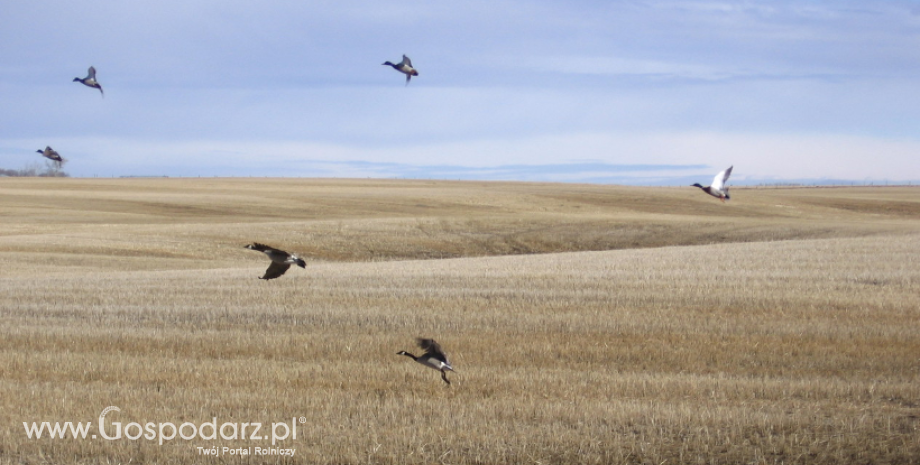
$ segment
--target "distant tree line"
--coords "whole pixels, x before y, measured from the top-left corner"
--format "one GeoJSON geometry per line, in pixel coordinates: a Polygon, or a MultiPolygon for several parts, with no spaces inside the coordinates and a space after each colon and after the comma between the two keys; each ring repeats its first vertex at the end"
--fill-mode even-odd
{"type": "Polygon", "coordinates": [[[31,164],[22,169],[10,169],[0,168],[0,177],[69,177],[69,174],[64,171],[55,163],[47,163],[43,166],[36,164],[31,164]]]}

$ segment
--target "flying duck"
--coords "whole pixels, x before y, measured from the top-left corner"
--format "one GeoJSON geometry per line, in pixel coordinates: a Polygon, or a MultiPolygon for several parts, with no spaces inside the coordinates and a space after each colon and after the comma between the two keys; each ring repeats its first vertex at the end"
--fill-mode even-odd
{"type": "Polygon", "coordinates": [[[270,258],[272,262],[267,269],[264,275],[259,279],[269,280],[282,276],[293,264],[305,269],[306,264],[304,260],[293,254],[259,243],[253,243],[244,247],[247,249],[259,251],[264,253],[270,258]]]}
{"type": "Polygon", "coordinates": [[[390,61],[386,61],[383,65],[387,65],[392,67],[396,70],[402,73],[406,74],[406,86],[410,81],[412,76],[418,76],[419,74],[417,70],[413,68],[411,61],[406,55],[403,55],[401,63],[395,64],[391,63],[390,61]]]}
{"type": "Polygon", "coordinates": [[[730,200],[729,189],[725,184],[732,172],[733,166],[730,166],[729,168],[717,174],[713,180],[711,185],[705,187],[697,183],[691,186],[700,188],[708,194],[720,199],[724,204],[725,200],[730,200]]]}
{"type": "Polygon", "coordinates": [[[64,160],[57,151],[53,150],[50,146],[46,146],[44,150],[39,149],[36,152],[47,158],[55,162],[59,165],[63,164],[64,160]]]}
{"type": "Polygon", "coordinates": [[[438,343],[434,339],[417,338],[416,341],[418,346],[425,351],[422,355],[417,357],[414,355],[405,351],[401,351],[396,354],[400,355],[404,355],[409,357],[421,364],[440,371],[443,381],[449,385],[450,383],[446,376],[446,371],[454,371],[447,357],[447,354],[443,351],[438,343]]]}
{"type": "Polygon", "coordinates": [[[91,65],[88,69],[88,73],[87,77],[80,79],[82,78],[75,77],[72,82],[80,82],[86,86],[99,89],[104,98],[104,93],[102,88],[100,84],[96,80],[96,69],[91,65]]]}

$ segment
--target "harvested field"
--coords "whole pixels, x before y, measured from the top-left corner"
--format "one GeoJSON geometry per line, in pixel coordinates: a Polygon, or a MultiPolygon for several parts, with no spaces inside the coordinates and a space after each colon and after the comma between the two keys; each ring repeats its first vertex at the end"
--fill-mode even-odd
{"type": "Polygon", "coordinates": [[[726,205],[691,188],[643,188],[591,185],[374,180],[257,179],[0,179],[0,463],[258,463],[507,464],[530,463],[912,463],[920,459],[920,188],[735,189],[726,205]],[[261,422],[263,438],[136,438],[146,423],[201,426],[213,419],[216,425],[261,422]],[[108,405],[107,434],[118,421],[126,428],[121,439],[29,437],[26,424],[92,422],[89,434],[99,434],[98,416],[108,405]],[[448,350],[456,371],[448,388],[435,372],[395,353],[413,350],[416,336],[434,337],[448,350]],[[304,255],[309,265],[271,281],[259,280],[269,260],[243,246],[256,240],[304,255]],[[271,441],[281,422],[295,423],[297,436],[271,441]],[[256,456],[255,448],[295,449],[293,457],[256,456]]]}

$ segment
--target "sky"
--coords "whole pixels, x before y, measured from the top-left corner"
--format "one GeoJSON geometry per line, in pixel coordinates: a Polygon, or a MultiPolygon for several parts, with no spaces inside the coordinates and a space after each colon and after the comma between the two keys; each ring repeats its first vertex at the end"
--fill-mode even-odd
{"type": "Polygon", "coordinates": [[[917,183],[920,172],[920,0],[884,1],[537,0],[253,1],[224,0],[92,1],[37,0],[0,2],[0,168],[17,169],[44,163],[36,150],[50,145],[68,160],[63,170],[75,177],[152,176],[252,176],[514,180],[660,185],[707,184],[717,172],[734,165],[731,184],[786,183],[917,183]],[[382,62],[398,62],[406,53],[420,73],[406,86],[404,76],[382,62]],[[85,76],[92,64],[106,95],[72,80],[85,76]]]}

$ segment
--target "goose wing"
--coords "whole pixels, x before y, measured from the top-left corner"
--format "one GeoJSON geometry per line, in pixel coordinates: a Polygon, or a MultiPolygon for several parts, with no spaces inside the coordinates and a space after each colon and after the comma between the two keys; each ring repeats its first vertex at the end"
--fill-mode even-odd
{"type": "Polygon", "coordinates": [[[248,248],[258,251],[268,253],[281,254],[290,255],[284,251],[264,244],[258,243],[254,243],[248,248]]]}
{"type": "Polygon", "coordinates": [[[725,183],[729,178],[732,172],[733,166],[729,167],[729,168],[718,173],[713,180],[711,187],[716,190],[722,190],[725,183]]]}
{"type": "Polygon", "coordinates": [[[272,262],[261,279],[267,280],[276,278],[281,276],[290,268],[291,264],[283,264],[275,262],[272,262]]]}
{"type": "Polygon", "coordinates": [[[417,338],[417,343],[420,348],[425,351],[425,355],[432,357],[444,362],[445,364],[450,365],[447,355],[436,341],[432,339],[417,338]]]}

